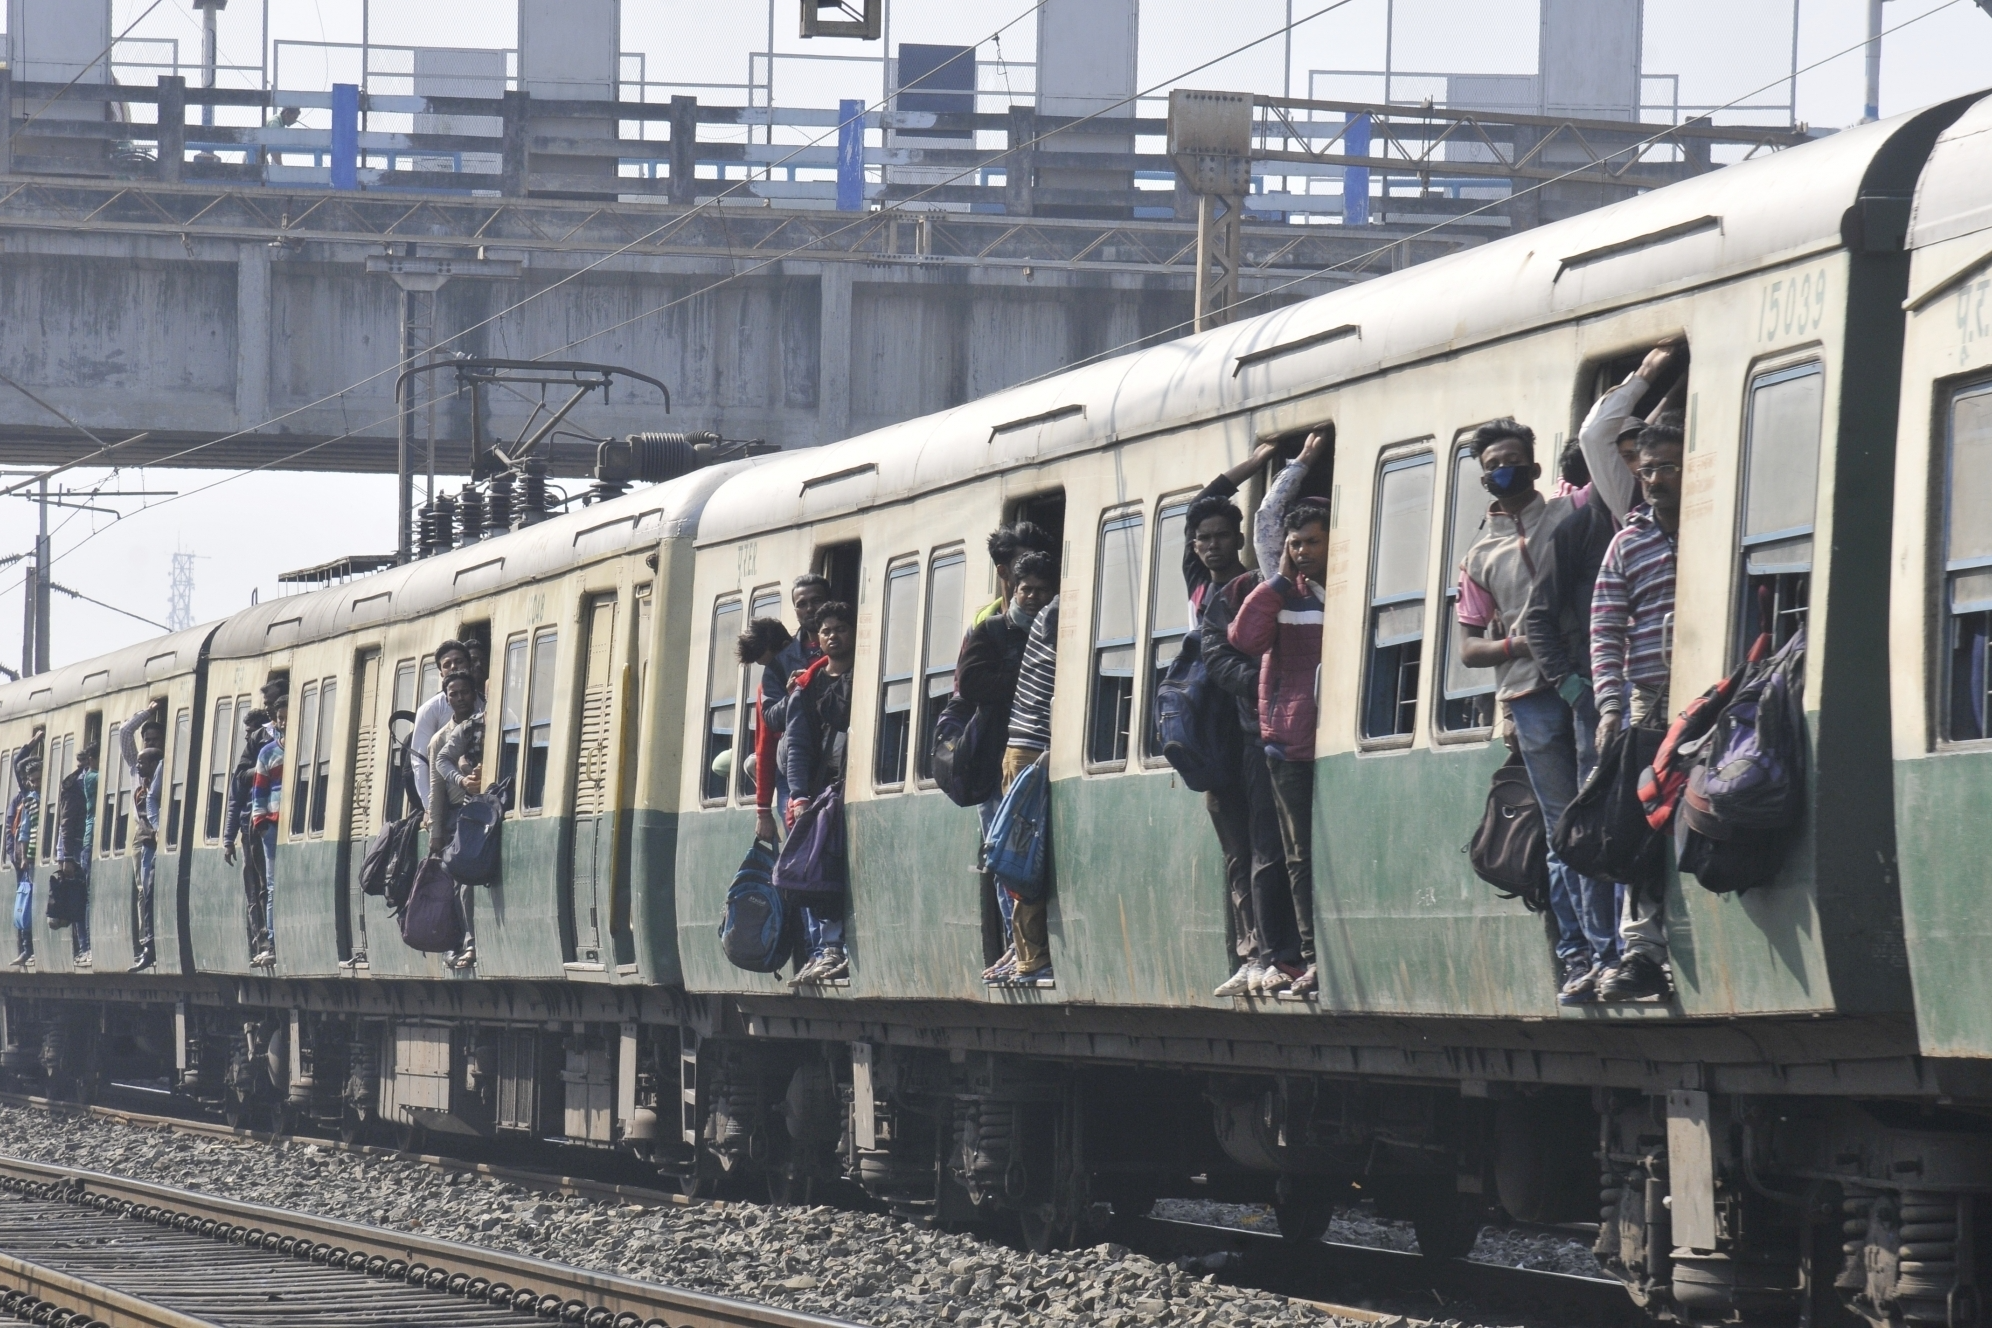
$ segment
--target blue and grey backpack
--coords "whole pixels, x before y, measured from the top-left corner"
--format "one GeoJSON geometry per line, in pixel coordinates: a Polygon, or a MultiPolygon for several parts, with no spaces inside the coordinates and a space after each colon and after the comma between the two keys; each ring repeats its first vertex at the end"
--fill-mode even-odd
{"type": "Polygon", "coordinates": [[[777,851],[773,844],[756,839],[728,889],[718,931],[723,951],[732,964],[749,972],[770,973],[779,971],[792,949],[787,931],[787,910],[780,891],[771,882],[777,851]]]}

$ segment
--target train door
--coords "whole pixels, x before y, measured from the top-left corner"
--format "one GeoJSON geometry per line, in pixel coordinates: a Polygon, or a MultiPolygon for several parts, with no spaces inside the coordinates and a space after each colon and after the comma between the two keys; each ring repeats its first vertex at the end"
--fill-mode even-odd
{"type": "Polygon", "coordinates": [[[382,653],[378,648],[361,650],[356,665],[351,728],[352,739],[347,817],[347,850],[340,855],[338,925],[342,963],[351,964],[366,957],[367,943],[364,909],[357,907],[352,897],[352,878],[360,855],[379,829],[376,817],[379,784],[380,748],[377,714],[382,671],[382,653]]]}
{"type": "Polygon", "coordinates": [[[632,848],[635,827],[634,808],[640,730],[648,681],[654,601],[653,588],[646,582],[635,590],[633,632],[635,662],[633,672],[626,673],[622,694],[621,721],[617,726],[616,824],[613,892],[610,917],[616,963],[618,967],[636,962],[631,922],[632,848]]]}
{"type": "Polygon", "coordinates": [[[621,731],[619,697],[625,690],[614,652],[616,596],[608,594],[590,598],[584,613],[581,658],[581,719],[575,759],[574,806],[569,877],[575,959],[584,963],[601,963],[603,923],[610,913],[613,895],[616,749],[621,731]]]}

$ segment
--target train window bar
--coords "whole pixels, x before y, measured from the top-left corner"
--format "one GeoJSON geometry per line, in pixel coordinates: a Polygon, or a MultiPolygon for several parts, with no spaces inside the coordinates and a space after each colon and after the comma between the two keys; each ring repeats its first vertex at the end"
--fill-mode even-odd
{"type": "Polygon", "coordinates": [[[920,702],[919,736],[914,751],[917,780],[931,781],[933,738],[938,721],[952,694],[962,640],[966,628],[967,562],[964,550],[957,547],[934,555],[929,569],[920,702]]]}
{"type": "Polygon", "coordinates": [[[1089,769],[1105,770],[1123,768],[1127,760],[1137,678],[1137,616],[1140,598],[1143,515],[1134,512],[1109,516],[1102,524],[1098,548],[1088,733],[1085,753],[1089,769]]]}
{"type": "Polygon", "coordinates": [[[1783,644],[1806,620],[1814,549],[1813,540],[1824,394],[1823,367],[1815,361],[1758,375],[1748,388],[1740,544],[1742,571],[1734,655],[1739,661],[1757,635],[1770,631],[1774,647],[1783,644]]]}
{"type": "Polygon", "coordinates": [[[1379,472],[1371,564],[1371,589],[1364,644],[1367,661],[1361,733],[1368,740],[1408,738],[1415,730],[1415,713],[1421,674],[1430,534],[1437,466],[1435,456],[1428,451],[1387,461],[1379,472]]]}
{"type": "Polygon", "coordinates": [[[727,797],[729,766],[738,757],[735,748],[740,680],[744,670],[736,664],[735,644],[743,625],[743,603],[736,596],[719,601],[714,610],[709,657],[708,681],[700,772],[701,800],[707,805],[722,805],[727,797]]]}
{"type": "Polygon", "coordinates": [[[1180,654],[1193,622],[1189,606],[1178,578],[1190,533],[1187,529],[1188,501],[1174,501],[1161,508],[1157,514],[1155,548],[1150,570],[1149,645],[1149,689],[1147,701],[1144,747],[1149,764],[1164,761],[1156,707],[1160,682],[1180,654]]]}
{"type": "Polygon", "coordinates": [[[919,617],[919,561],[910,558],[888,566],[885,576],[880,651],[880,695],[873,778],[875,787],[896,790],[904,785],[913,729],[919,617]]]}
{"type": "Polygon", "coordinates": [[[1951,743],[1992,739],[1992,679],[1988,679],[1988,644],[1992,644],[1992,383],[1981,382],[1959,390],[1952,398],[1946,422],[1945,489],[1942,608],[1939,619],[1944,625],[1944,691],[1941,707],[1943,738],[1951,743]]]}

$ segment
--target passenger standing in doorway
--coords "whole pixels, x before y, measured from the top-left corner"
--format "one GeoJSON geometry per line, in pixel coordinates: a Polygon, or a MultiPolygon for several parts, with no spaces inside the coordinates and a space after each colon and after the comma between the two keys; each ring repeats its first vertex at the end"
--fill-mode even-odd
{"type": "MultiPolygon", "coordinates": [[[[1511,419],[1500,419],[1475,429],[1468,446],[1482,469],[1481,485],[1493,496],[1481,535],[1462,560],[1457,618],[1462,631],[1461,662],[1469,668],[1496,670],[1497,699],[1508,708],[1518,746],[1546,826],[1553,827],[1576,795],[1582,771],[1595,764],[1595,753],[1578,750],[1579,733],[1587,750],[1597,717],[1586,696],[1579,696],[1575,711],[1545,680],[1521,627],[1541,558],[1547,556],[1550,539],[1578,510],[1570,496],[1545,500],[1536,487],[1542,471],[1535,458],[1533,431],[1511,419]]],[[[1552,852],[1549,856],[1551,913],[1557,925],[1558,1001],[1567,1004],[1585,1003],[1594,998],[1597,976],[1615,950],[1616,914],[1612,884],[1577,874],[1552,852]]]]}
{"type": "MultiPolygon", "coordinates": [[[[1255,878],[1278,875],[1277,892],[1286,894],[1284,855],[1256,723],[1256,665],[1224,643],[1239,680],[1249,671],[1252,699],[1250,733],[1224,728],[1233,745],[1225,754],[1229,770],[1203,797],[1223,854],[1236,971],[1213,991],[1218,996],[1246,995],[1265,978],[1268,961],[1255,899],[1274,887],[1255,878]]],[[[1207,674],[1225,696],[1233,695],[1220,674],[1205,627],[1215,616],[1227,629],[1248,585],[1233,603],[1224,603],[1228,588],[1248,575],[1240,555],[1244,545],[1243,512],[1230,500],[1244,481],[1264,467],[1277,454],[1277,444],[1266,441],[1242,462],[1214,479],[1192,499],[1185,516],[1184,574],[1192,624],[1207,674]]]]}
{"type": "MultiPolygon", "coordinates": [[[[781,654],[794,640],[794,634],[777,618],[759,618],[751,621],[736,639],[736,661],[744,666],[761,668],[764,672],[755,684],[754,736],[757,747],[764,724],[764,686],[768,681],[766,671],[778,668],[781,654]]],[[[759,753],[751,750],[745,757],[746,765],[742,775],[758,788],[760,784],[759,753]]],[[[770,837],[767,842],[778,842],[770,837]]]]}
{"type": "Polygon", "coordinates": [[[40,812],[41,748],[43,731],[39,729],[14,757],[16,791],[8,805],[4,830],[4,856],[17,881],[14,909],[17,953],[12,966],[25,968],[33,962],[33,893],[37,831],[40,812]]]}
{"type": "Polygon", "coordinates": [[[76,915],[70,923],[73,959],[81,965],[92,961],[89,921],[91,864],[96,837],[96,800],[98,788],[99,745],[93,741],[77,752],[75,769],[63,779],[57,793],[55,845],[55,873],[77,883],[79,899],[76,915]]]}
{"type": "Polygon", "coordinates": [[[817,639],[817,620],[822,607],[831,600],[832,588],[827,578],[816,574],[802,574],[791,583],[791,598],[799,628],[789,644],[777,653],[773,665],[764,667],[758,691],[755,745],[756,837],[773,844],[780,840],[774,808],[786,808],[792,796],[785,761],[778,748],[786,728],[786,702],[797,677],[823,654],[817,639]]]}
{"type": "MultiPolygon", "coordinates": [[[[1298,457],[1287,465],[1273,483],[1255,521],[1254,543],[1261,567],[1278,571],[1247,594],[1227,632],[1230,643],[1244,654],[1259,658],[1260,732],[1282,840],[1295,934],[1292,938],[1267,936],[1272,965],[1258,985],[1261,995],[1287,991],[1312,997],[1319,987],[1312,901],[1311,816],[1316,719],[1315,680],[1321,657],[1324,607],[1320,591],[1327,561],[1329,511],[1326,503],[1298,497],[1301,485],[1330,442],[1326,431],[1309,433],[1298,457]]],[[[1262,912],[1261,925],[1270,929],[1271,921],[1262,912]]]]}
{"type": "MultiPolygon", "coordinates": [[[[1591,669],[1593,592],[1602,561],[1636,493],[1637,446],[1647,422],[1634,413],[1642,400],[1675,366],[1681,353],[1679,346],[1666,342],[1647,353],[1639,369],[1594,404],[1579,432],[1570,515],[1549,534],[1546,550],[1535,553],[1535,577],[1524,616],[1523,633],[1547,692],[1553,693],[1569,713],[1570,744],[1546,748],[1543,759],[1572,764],[1579,788],[1597,764],[1597,714],[1591,669]]],[[[1579,1004],[1595,1000],[1598,986],[1620,961],[1617,920],[1624,913],[1623,887],[1614,884],[1609,944],[1601,951],[1589,919],[1584,928],[1593,945],[1595,966],[1559,993],[1560,1003],[1579,1004]]],[[[1568,802],[1555,806],[1536,784],[1546,827],[1552,831],[1568,802]]],[[[1548,710],[1546,695],[1535,702],[1539,709],[1548,710]]]]}
{"type": "Polygon", "coordinates": [[[159,811],[159,770],[163,754],[164,729],[157,712],[149,705],[134,714],[119,728],[119,741],[126,768],[134,772],[136,780],[133,797],[134,837],[136,856],[134,883],[137,929],[131,973],[151,968],[155,961],[154,893],[159,811]]]}
{"type": "MultiPolygon", "coordinates": [[[[427,801],[431,795],[432,777],[429,752],[437,733],[453,721],[450,703],[440,687],[437,693],[418,706],[409,739],[410,764],[415,798],[428,811],[427,801]]],[[[477,680],[481,694],[482,678],[475,667],[471,645],[453,638],[442,643],[434,653],[439,678],[446,679],[454,674],[464,674],[477,680]]]]}
{"type": "Polygon", "coordinates": [[[252,830],[260,848],[263,867],[263,909],[269,943],[266,949],[251,961],[253,966],[272,968],[275,962],[274,927],[274,904],[278,827],[281,816],[288,706],[287,690],[272,691],[267,685],[264,693],[270,712],[268,736],[256,759],[251,806],[252,830]]]}
{"type": "MultiPolygon", "coordinates": [[[[434,735],[428,759],[432,781],[429,791],[429,857],[440,860],[453,837],[457,814],[467,798],[480,791],[485,722],[482,694],[474,677],[466,671],[445,676],[441,693],[451,708],[451,721],[434,735]]],[[[457,897],[464,930],[461,943],[446,961],[451,968],[462,969],[475,965],[473,923],[474,885],[458,882],[457,897]]]]}
{"type": "MultiPolygon", "coordinates": [[[[1046,552],[1025,550],[1017,554],[1007,572],[1006,604],[1002,612],[990,614],[967,630],[957,661],[955,693],[978,707],[983,734],[1009,734],[1020,674],[1033,625],[1057,592],[1059,570],[1056,560],[1046,552]]],[[[1015,977],[1017,965],[1013,895],[1000,887],[978,859],[983,888],[992,892],[1001,922],[1004,949],[997,961],[983,972],[984,982],[997,986],[1015,977]]],[[[981,843],[985,843],[1001,796],[999,792],[979,805],[981,843]]]]}
{"type": "Polygon", "coordinates": [[[227,802],[223,857],[225,864],[236,866],[238,839],[241,844],[241,866],[249,951],[252,963],[274,947],[267,911],[266,871],[259,837],[253,825],[252,810],[255,793],[256,761],[268,739],[269,711],[255,708],[245,715],[240,753],[232,771],[227,802]]]}
{"type": "MultiPolygon", "coordinates": [[[[1615,536],[1603,560],[1594,591],[1592,621],[1592,675],[1599,720],[1596,740],[1601,750],[1613,733],[1624,727],[1664,730],[1669,722],[1670,635],[1675,605],[1676,551],[1683,452],[1683,434],[1675,417],[1665,417],[1640,434],[1637,472],[1646,502],[1632,510],[1625,527],[1615,536]]],[[[1670,993],[1663,886],[1626,889],[1620,915],[1619,942],[1622,955],[1619,967],[1600,981],[1599,998],[1608,1001],[1662,998],[1670,993]]]]}
{"type": "MultiPolygon", "coordinates": [[[[847,764],[847,740],[852,694],[851,668],[855,655],[856,616],[850,605],[831,600],[820,605],[815,618],[816,636],[823,655],[805,670],[790,693],[786,725],[786,780],[790,795],[785,819],[791,828],[802,810],[830,785],[843,782],[847,764]]],[[[790,981],[791,986],[846,980],[849,970],[844,945],[846,892],[833,896],[806,896],[801,910],[809,959],[790,981]]]]}
{"type": "MultiPolygon", "coordinates": [[[[1060,596],[1054,595],[1032,624],[1019,669],[1002,769],[1002,789],[1004,793],[1027,767],[1046,756],[1051,736],[1051,711],[1056,679],[1060,596]]],[[[1038,899],[1030,902],[1013,895],[1009,898],[1014,946],[1014,974],[996,979],[1001,986],[1050,987],[1056,983],[1048,937],[1048,888],[1038,899]]],[[[1051,874],[1050,852],[1046,851],[1045,873],[1051,874]]]]}

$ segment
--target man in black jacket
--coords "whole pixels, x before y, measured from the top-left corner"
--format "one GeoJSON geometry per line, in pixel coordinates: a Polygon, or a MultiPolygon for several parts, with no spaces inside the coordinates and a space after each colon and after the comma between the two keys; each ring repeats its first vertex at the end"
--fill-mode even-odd
{"type": "MultiPolygon", "coordinates": [[[[999,610],[982,617],[966,633],[957,659],[955,693],[978,707],[980,731],[988,742],[999,744],[1008,731],[1021,663],[1032,623],[1058,590],[1058,564],[1050,553],[1028,550],[1015,554],[1003,578],[1009,591],[999,610]]],[[[986,920],[993,911],[999,919],[1004,951],[984,973],[984,981],[998,984],[1014,972],[1013,902],[1007,892],[996,888],[993,874],[979,868],[986,920]]],[[[999,792],[980,805],[981,842],[986,841],[989,826],[1002,797],[999,792]]]]}

